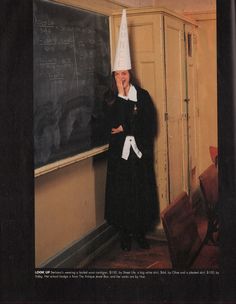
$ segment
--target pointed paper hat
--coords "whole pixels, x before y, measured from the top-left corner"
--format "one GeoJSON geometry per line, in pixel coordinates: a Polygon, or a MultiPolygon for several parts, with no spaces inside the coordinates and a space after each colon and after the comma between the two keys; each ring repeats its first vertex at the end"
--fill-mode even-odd
{"type": "Polygon", "coordinates": [[[116,50],[115,58],[114,62],[113,71],[124,70],[130,70],[131,68],[130,52],[128,35],[128,31],[126,13],[126,11],[127,10],[123,9],[120,27],[119,34],[118,42],[116,50]]]}

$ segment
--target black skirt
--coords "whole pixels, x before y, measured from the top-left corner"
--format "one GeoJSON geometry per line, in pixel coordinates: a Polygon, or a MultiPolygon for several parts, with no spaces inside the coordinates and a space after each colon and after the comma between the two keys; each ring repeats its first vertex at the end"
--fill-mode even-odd
{"type": "Polygon", "coordinates": [[[158,204],[155,177],[152,160],[139,159],[131,149],[131,154],[128,160],[121,159],[110,159],[108,163],[106,191],[105,217],[109,224],[113,225],[120,230],[125,230],[131,233],[145,233],[153,229],[158,218],[158,204]]]}

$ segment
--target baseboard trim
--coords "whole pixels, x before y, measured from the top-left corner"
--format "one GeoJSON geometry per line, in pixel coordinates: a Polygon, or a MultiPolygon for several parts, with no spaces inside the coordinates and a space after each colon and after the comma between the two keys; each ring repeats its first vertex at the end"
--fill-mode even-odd
{"type": "Polygon", "coordinates": [[[94,258],[100,254],[117,239],[118,235],[116,231],[111,226],[104,222],[104,223],[92,231],[87,235],[83,238],[77,241],[40,265],[38,268],[82,268],[89,264],[94,258]]]}
{"type": "Polygon", "coordinates": [[[155,227],[154,231],[148,233],[147,236],[149,239],[153,239],[159,242],[167,242],[165,233],[161,222],[155,227]]]}

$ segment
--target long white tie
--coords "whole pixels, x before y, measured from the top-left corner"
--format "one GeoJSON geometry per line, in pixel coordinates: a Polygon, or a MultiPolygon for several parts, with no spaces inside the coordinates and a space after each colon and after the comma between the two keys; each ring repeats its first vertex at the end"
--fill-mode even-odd
{"type": "Polygon", "coordinates": [[[127,160],[130,154],[130,148],[132,147],[134,151],[138,158],[141,158],[142,156],[142,152],[138,149],[134,136],[126,136],[122,152],[122,158],[126,160],[127,160]]]}

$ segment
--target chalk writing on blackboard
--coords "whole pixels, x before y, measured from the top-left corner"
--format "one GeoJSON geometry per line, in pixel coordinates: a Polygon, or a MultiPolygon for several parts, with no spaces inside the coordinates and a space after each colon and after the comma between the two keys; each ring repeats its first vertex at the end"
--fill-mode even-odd
{"type": "Polygon", "coordinates": [[[107,16],[73,8],[43,0],[34,0],[34,130],[35,164],[36,168],[63,158],[88,150],[106,143],[106,139],[102,107],[104,94],[110,84],[110,64],[109,21],[107,16]]]}

